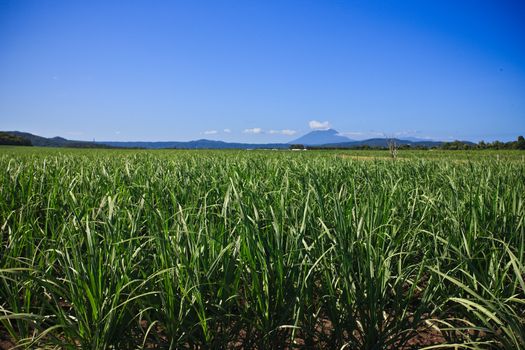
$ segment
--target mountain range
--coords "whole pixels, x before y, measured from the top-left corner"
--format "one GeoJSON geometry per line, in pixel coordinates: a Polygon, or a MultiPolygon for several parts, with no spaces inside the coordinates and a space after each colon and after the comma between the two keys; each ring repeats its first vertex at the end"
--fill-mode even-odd
{"type": "MultiPolygon", "coordinates": [[[[155,142],[135,141],[102,141],[92,142],[86,141],[70,140],[60,137],[47,138],[29,133],[16,131],[6,131],[5,133],[30,140],[32,146],[55,147],[105,148],[135,148],[158,149],[174,148],[185,149],[286,149],[293,145],[300,144],[306,146],[313,146],[321,148],[325,147],[332,148],[351,148],[367,146],[372,147],[388,147],[388,144],[391,139],[381,138],[375,138],[364,140],[354,140],[342,135],[337,131],[333,129],[326,130],[315,130],[287,143],[241,143],[202,139],[190,141],[159,141],[155,142]]],[[[439,146],[444,142],[411,138],[409,139],[393,139],[397,145],[405,145],[417,147],[435,147],[439,146]]]]}
{"type": "Polygon", "coordinates": [[[69,140],[59,136],[48,138],[40,136],[25,132],[15,131],[5,131],[4,133],[8,134],[25,139],[30,141],[32,146],[49,147],[63,147],[86,148],[107,148],[106,144],[101,144],[94,142],[85,141],[69,140]]]}

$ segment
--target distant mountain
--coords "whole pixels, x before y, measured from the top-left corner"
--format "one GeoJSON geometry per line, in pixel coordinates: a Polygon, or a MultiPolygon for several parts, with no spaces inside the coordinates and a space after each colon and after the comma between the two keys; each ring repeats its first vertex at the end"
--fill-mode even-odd
{"type": "Polygon", "coordinates": [[[47,138],[29,133],[16,131],[5,131],[4,133],[18,137],[29,140],[33,146],[50,147],[63,147],[86,148],[108,148],[108,146],[101,144],[92,142],[84,141],[69,140],[64,138],[60,137],[47,138]]]}
{"type": "Polygon", "coordinates": [[[282,143],[256,144],[227,142],[203,139],[185,142],[175,141],[151,142],[132,142],[110,141],[93,142],[85,141],[70,140],[60,137],[47,138],[29,133],[16,131],[7,131],[3,134],[19,139],[29,140],[33,146],[48,147],[61,147],[84,148],[134,148],[157,149],[175,148],[182,149],[287,149],[290,145],[282,143]]]}
{"type": "Polygon", "coordinates": [[[416,147],[438,147],[444,143],[440,141],[431,141],[427,140],[423,141],[413,141],[401,139],[372,138],[372,139],[348,142],[338,143],[324,144],[319,147],[334,148],[349,148],[365,146],[380,148],[385,148],[389,146],[389,141],[394,141],[398,146],[405,145],[416,147]]]}
{"type": "MultiPolygon", "coordinates": [[[[287,149],[292,144],[301,144],[310,146],[314,146],[322,148],[350,148],[366,146],[381,148],[388,147],[389,139],[379,138],[357,141],[353,141],[345,137],[335,135],[334,139],[337,140],[343,139],[348,141],[344,142],[327,143],[321,144],[303,143],[299,142],[303,137],[286,144],[281,143],[261,144],[237,143],[203,139],[185,142],[175,141],[151,142],[139,142],[100,141],[100,143],[114,147],[121,148],[165,149],[169,148],[186,149],[287,149]]],[[[435,147],[440,146],[443,142],[433,141],[421,141],[415,142],[407,140],[394,139],[397,145],[406,145],[424,147],[435,147]]]]}
{"type": "MultiPolygon", "coordinates": [[[[13,131],[8,131],[3,133],[12,136],[29,140],[33,146],[54,147],[97,148],[133,148],[156,149],[167,149],[171,148],[184,149],[287,149],[292,144],[300,144],[322,148],[353,148],[365,146],[381,148],[388,147],[389,139],[381,138],[376,138],[365,140],[355,141],[340,135],[335,129],[313,131],[299,138],[288,143],[274,143],[262,144],[240,143],[202,139],[184,142],[176,141],[148,142],[136,141],[138,142],[106,141],[94,142],[70,140],[60,137],[47,138],[23,132],[13,131]]],[[[426,141],[414,141],[399,139],[393,139],[398,146],[407,145],[415,147],[440,147],[444,142],[424,140],[426,141]]],[[[471,144],[469,141],[464,143],[471,144]]]]}
{"type": "Polygon", "coordinates": [[[347,142],[352,142],[353,140],[339,134],[339,132],[333,129],[329,129],[325,130],[314,130],[303,136],[288,143],[291,144],[300,144],[304,145],[315,146],[327,144],[333,144],[347,142]]]}
{"type": "Polygon", "coordinates": [[[129,142],[121,141],[101,141],[100,143],[114,147],[125,148],[136,148],[159,149],[173,148],[182,149],[274,149],[284,149],[289,147],[289,144],[278,143],[260,144],[240,143],[219,141],[204,139],[200,139],[198,140],[188,141],[184,142],[178,141],[146,142],[140,141],[133,141],[129,142]]]}
{"type": "Polygon", "coordinates": [[[0,145],[4,145],[25,146],[30,146],[32,145],[29,139],[19,136],[11,134],[4,132],[0,132],[0,145]]]}

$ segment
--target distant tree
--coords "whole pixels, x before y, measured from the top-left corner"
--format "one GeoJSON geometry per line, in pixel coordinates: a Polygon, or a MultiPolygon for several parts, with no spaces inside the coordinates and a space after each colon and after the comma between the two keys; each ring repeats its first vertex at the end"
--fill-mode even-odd
{"type": "Polygon", "coordinates": [[[517,140],[516,144],[516,148],[521,150],[525,150],[525,139],[524,137],[520,135],[517,140]]]}
{"type": "Polygon", "coordinates": [[[504,143],[500,141],[497,140],[492,143],[492,147],[497,150],[504,149],[504,143]]]}
{"type": "Polygon", "coordinates": [[[305,149],[306,147],[302,144],[293,144],[289,146],[289,149],[305,149]]]}
{"type": "Polygon", "coordinates": [[[398,150],[398,147],[395,140],[394,139],[390,139],[388,142],[389,151],[392,159],[396,159],[398,150]]]}

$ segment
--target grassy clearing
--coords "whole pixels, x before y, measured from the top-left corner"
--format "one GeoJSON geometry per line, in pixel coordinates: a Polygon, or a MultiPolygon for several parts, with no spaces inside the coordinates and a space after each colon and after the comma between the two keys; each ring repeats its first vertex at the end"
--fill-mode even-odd
{"type": "MultiPolygon", "coordinates": [[[[313,348],[386,349],[430,346],[436,341],[440,347],[525,349],[525,165],[519,152],[405,152],[398,154],[410,161],[374,160],[365,162],[340,156],[341,152],[154,151],[25,149],[5,148],[0,149],[0,335],[23,347],[91,349],[159,347],[166,348],[313,348]]],[[[387,153],[359,152],[364,157],[382,157],[387,153]]]]}

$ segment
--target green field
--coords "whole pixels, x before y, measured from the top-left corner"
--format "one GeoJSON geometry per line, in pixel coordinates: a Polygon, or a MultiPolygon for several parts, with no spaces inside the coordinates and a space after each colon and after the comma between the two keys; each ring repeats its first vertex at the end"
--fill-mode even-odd
{"type": "Polygon", "coordinates": [[[400,151],[394,162],[387,151],[196,151],[89,150],[4,147],[0,149],[0,335],[4,344],[18,344],[21,348],[80,349],[189,348],[276,349],[281,348],[362,349],[455,348],[480,349],[525,349],[525,166],[524,151],[400,151]]]}

